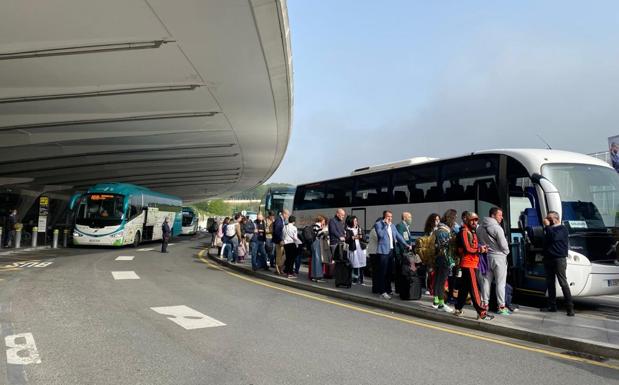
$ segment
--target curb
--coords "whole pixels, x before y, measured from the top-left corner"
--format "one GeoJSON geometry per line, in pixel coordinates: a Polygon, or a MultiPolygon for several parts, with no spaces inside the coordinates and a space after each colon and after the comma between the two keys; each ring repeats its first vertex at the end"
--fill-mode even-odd
{"type": "Polygon", "coordinates": [[[311,292],[393,312],[442,323],[493,334],[563,349],[569,352],[581,352],[605,358],[619,359],[619,348],[556,336],[552,336],[536,332],[500,326],[490,323],[451,316],[437,312],[411,308],[392,302],[387,302],[382,300],[362,297],[344,292],[321,287],[303,284],[297,281],[281,279],[275,276],[265,274],[231,264],[210,254],[210,248],[206,254],[209,259],[232,270],[268,281],[311,292]]]}

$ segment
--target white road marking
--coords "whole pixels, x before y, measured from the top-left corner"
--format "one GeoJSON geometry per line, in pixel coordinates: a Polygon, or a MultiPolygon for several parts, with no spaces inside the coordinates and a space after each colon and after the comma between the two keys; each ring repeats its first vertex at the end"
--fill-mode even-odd
{"type": "Polygon", "coordinates": [[[138,249],[138,251],[151,251],[155,249],[152,248],[140,248],[142,249],[138,249]]]}
{"type": "Polygon", "coordinates": [[[184,305],[179,306],[157,307],[152,307],[151,309],[160,314],[169,315],[168,319],[187,330],[225,326],[226,324],[188,307],[184,305]]]}
{"type": "Polygon", "coordinates": [[[119,261],[132,261],[134,258],[134,256],[119,256],[114,260],[119,261]]]}
{"type": "Polygon", "coordinates": [[[10,335],[5,337],[5,342],[8,349],[6,352],[8,364],[20,365],[39,364],[42,362],[41,361],[32,333],[21,333],[23,334],[10,335]],[[27,354],[20,354],[20,352],[27,352],[27,354]],[[23,339],[23,343],[17,341],[23,339]]]}
{"type": "Polygon", "coordinates": [[[176,244],[172,243],[168,243],[168,246],[173,246],[176,244]]]}
{"type": "Polygon", "coordinates": [[[15,268],[36,267],[46,267],[52,264],[54,262],[50,261],[30,260],[32,261],[24,261],[14,262],[11,264],[2,266],[5,268],[15,268]]]}
{"type": "Polygon", "coordinates": [[[139,279],[141,278],[133,271],[112,271],[113,278],[116,280],[139,279]]]}

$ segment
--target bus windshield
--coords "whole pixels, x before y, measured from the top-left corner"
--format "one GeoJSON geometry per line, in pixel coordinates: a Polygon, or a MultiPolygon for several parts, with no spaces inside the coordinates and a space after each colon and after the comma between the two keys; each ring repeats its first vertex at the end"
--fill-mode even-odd
{"type": "Polygon", "coordinates": [[[562,201],[563,221],[572,231],[584,231],[588,229],[605,229],[617,226],[616,217],[619,207],[619,176],[613,169],[595,165],[575,164],[547,164],[542,167],[542,174],[554,184],[559,191],[562,201]]]}
{"type": "Polygon", "coordinates": [[[182,215],[182,226],[190,226],[192,225],[194,221],[195,215],[193,211],[189,211],[183,210],[182,215]]]}
{"type": "Polygon", "coordinates": [[[115,194],[97,193],[89,194],[83,197],[80,203],[78,213],[76,219],[76,224],[94,227],[116,226],[121,224],[124,214],[124,196],[115,194]]]}

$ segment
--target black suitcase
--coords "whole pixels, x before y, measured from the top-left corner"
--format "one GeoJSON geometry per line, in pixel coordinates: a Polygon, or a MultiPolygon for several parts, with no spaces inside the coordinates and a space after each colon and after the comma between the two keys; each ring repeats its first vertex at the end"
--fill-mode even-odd
{"type": "Polygon", "coordinates": [[[421,277],[417,275],[412,275],[407,278],[402,276],[399,293],[402,300],[417,300],[421,299],[422,293],[421,283],[422,283],[421,277]]]}
{"type": "Polygon", "coordinates": [[[417,300],[421,299],[422,295],[422,282],[421,278],[417,275],[414,276],[410,278],[410,299],[413,300],[417,300]]]}
{"type": "Polygon", "coordinates": [[[343,287],[350,288],[352,284],[352,270],[349,264],[343,263],[335,263],[335,274],[334,272],[335,280],[335,287],[343,287]]]}

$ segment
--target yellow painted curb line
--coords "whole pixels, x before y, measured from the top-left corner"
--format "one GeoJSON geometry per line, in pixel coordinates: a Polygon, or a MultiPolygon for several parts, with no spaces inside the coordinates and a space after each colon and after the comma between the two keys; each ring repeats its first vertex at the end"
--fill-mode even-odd
{"type": "Polygon", "coordinates": [[[440,326],[387,314],[332,300],[305,293],[276,286],[235,273],[212,263],[203,257],[207,250],[203,250],[198,253],[198,258],[208,266],[224,272],[228,274],[249,282],[266,287],[302,297],[364,313],[397,321],[422,327],[443,332],[471,338],[523,350],[542,354],[565,360],[578,362],[612,369],[619,370],[619,366],[604,363],[579,357],[571,356],[543,349],[531,347],[475,334],[440,326]]]}

